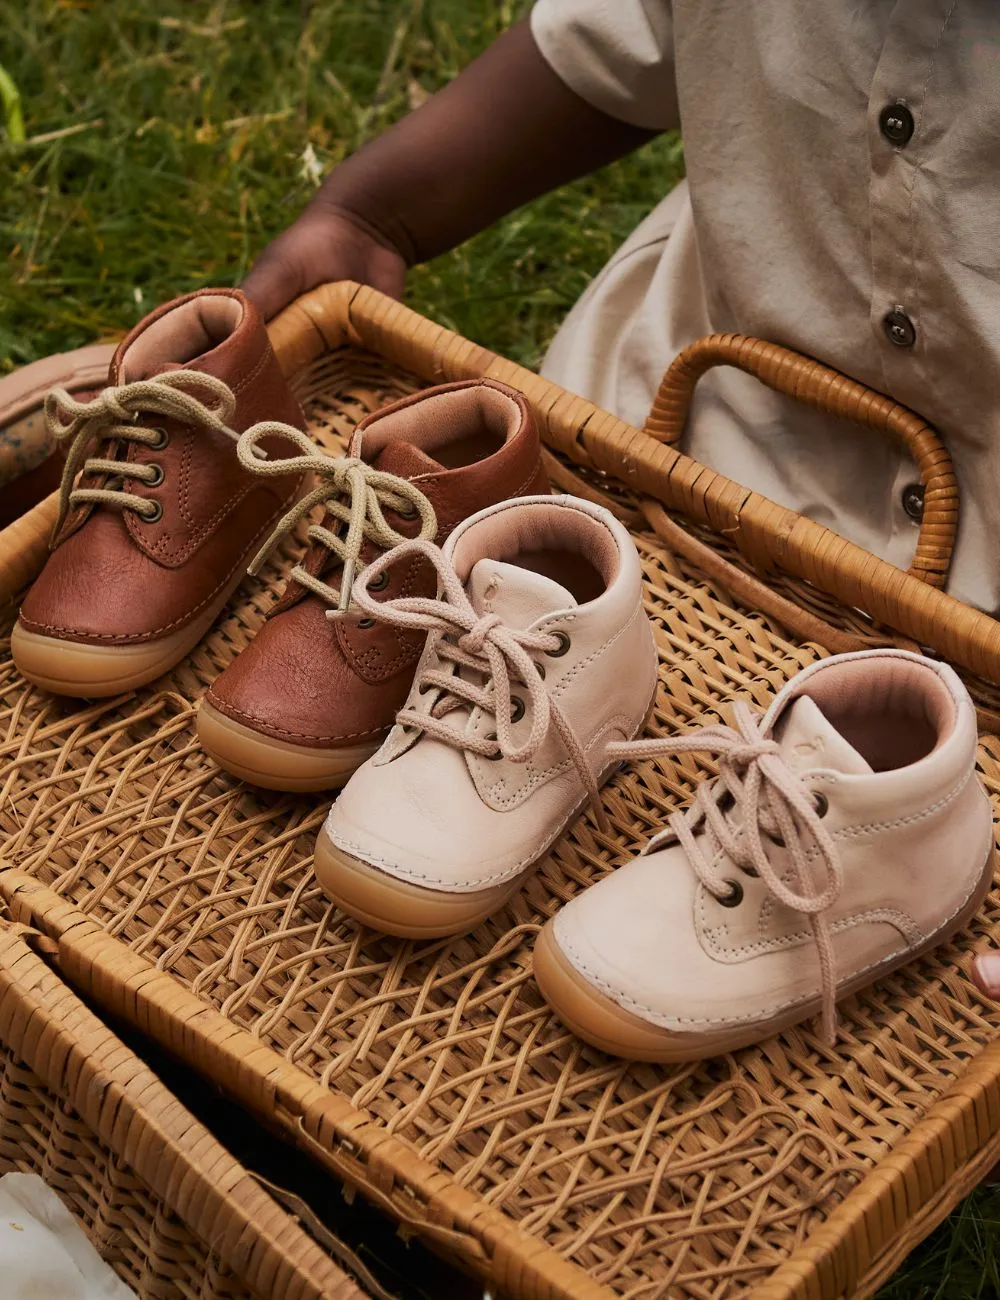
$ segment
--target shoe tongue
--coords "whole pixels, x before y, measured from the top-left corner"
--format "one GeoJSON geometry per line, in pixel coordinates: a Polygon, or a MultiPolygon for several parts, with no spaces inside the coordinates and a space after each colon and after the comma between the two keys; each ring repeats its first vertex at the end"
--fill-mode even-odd
{"type": "Polygon", "coordinates": [[[848,774],[872,774],[872,768],[863,758],[837,731],[812,699],[804,695],[796,698],[780,718],[774,730],[774,735],[785,763],[796,773],[821,769],[833,770],[848,774]]]}
{"type": "Polygon", "coordinates": [[[501,617],[506,625],[525,630],[542,617],[574,607],[578,604],[571,593],[552,579],[518,566],[484,557],[474,565],[467,582],[467,592],[477,614],[493,613],[501,617]]]}
{"type": "Polygon", "coordinates": [[[443,467],[420,449],[407,442],[394,440],[387,443],[372,463],[374,468],[410,480],[420,475],[441,472],[443,467]]]}

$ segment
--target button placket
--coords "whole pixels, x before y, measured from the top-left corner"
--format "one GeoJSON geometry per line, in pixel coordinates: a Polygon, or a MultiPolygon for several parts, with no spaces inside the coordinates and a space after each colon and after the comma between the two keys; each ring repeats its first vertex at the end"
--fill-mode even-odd
{"type": "MultiPolygon", "coordinates": [[[[939,99],[928,96],[947,9],[915,0],[898,0],[887,26],[868,100],[868,139],[871,174],[870,195],[871,269],[870,329],[882,372],[881,389],[916,411],[929,407],[928,388],[933,343],[920,311],[924,304],[922,273],[927,265],[920,206],[913,196],[938,124],[935,111],[939,99]]],[[[896,473],[884,505],[887,535],[880,554],[904,569],[910,565],[923,510],[923,491],[914,464],[900,448],[896,473]]]]}
{"type": "MultiPolygon", "coordinates": [[[[870,201],[872,282],[869,319],[882,369],[882,389],[915,410],[926,404],[927,341],[921,321],[923,254],[919,206],[913,204],[913,191],[935,127],[934,117],[928,118],[928,93],[945,14],[936,12],[936,6],[899,0],[890,19],[871,86],[868,104],[868,140],[871,171],[870,201]]],[[[901,501],[898,493],[892,506],[902,523],[901,501]]]]}

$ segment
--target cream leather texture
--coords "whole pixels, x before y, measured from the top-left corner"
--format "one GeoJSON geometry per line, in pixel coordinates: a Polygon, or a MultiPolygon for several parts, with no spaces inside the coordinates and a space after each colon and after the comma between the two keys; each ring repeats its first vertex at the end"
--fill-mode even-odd
{"type": "MultiPolygon", "coordinates": [[[[946,934],[980,888],[993,841],[991,807],[974,771],[977,738],[975,713],[965,688],[949,667],[903,652],[877,651],[825,660],[792,680],[767,713],[767,729],[808,791],[829,801],[823,824],[832,836],[843,866],[843,890],[826,914],[830,923],[838,987],[877,977],[878,968],[932,943],[938,933],[946,934]],[[906,691],[927,687],[930,704],[917,726],[937,726],[937,745],[926,755],[897,769],[872,771],[866,759],[835,730],[810,695],[849,699],[856,694],[872,749],[900,743],[879,721],[879,698],[890,700],[903,672],[906,691]]],[[[674,843],[632,860],[566,906],[552,922],[558,946],[581,977],[624,1009],[666,1030],[714,1032],[777,1016],[800,1004],[812,1008],[820,997],[819,962],[806,917],[777,902],[764,883],[723,858],[721,874],[738,882],[744,894],[739,905],[726,907],[700,883],[680,846],[674,843]]],[[[783,846],[768,844],[767,859],[780,870],[788,858],[783,846]]]]}
{"type": "MultiPolygon", "coordinates": [[[[560,656],[537,655],[545,670],[544,686],[563,711],[599,780],[613,767],[604,751],[608,742],[632,738],[641,730],[655,690],[657,663],[651,628],[643,610],[640,561],[627,531],[605,510],[571,497],[550,497],[501,504],[472,517],[457,529],[443,549],[455,564],[477,613],[495,615],[514,628],[564,632],[570,647],[560,656]],[[614,570],[601,595],[580,603],[555,579],[516,565],[520,544],[543,537],[550,554],[562,544],[584,556],[599,532],[601,562],[614,570]]],[[[587,794],[553,726],[535,755],[525,763],[487,759],[423,734],[416,739],[396,726],[379,752],[354,775],[331,810],[324,831],[344,851],[400,879],[445,891],[475,891],[510,881],[538,860],[580,808],[587,794]]],[[[465,730],[481,737],[495,732],[495,719],[488,711],[473,707],[464,711],[465,730]]],[[[528,735],[531,725],[530,703],[513,729],[515,738],[528,735]]],[[[406,707],[418,710],[428,707],[415,685],[406,707]]],[[[414,680],[435,658],[430,640],[414,680]]],[[[446,716],[451,723],[463,716],[459,710],[446,716]]]]}

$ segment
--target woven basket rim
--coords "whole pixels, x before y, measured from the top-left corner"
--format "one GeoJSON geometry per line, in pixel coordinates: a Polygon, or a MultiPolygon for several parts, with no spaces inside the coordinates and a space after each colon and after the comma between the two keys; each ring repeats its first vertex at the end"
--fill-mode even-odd
{"type": "Polygon", "coordinates": [[[43,950],[52,947],[37,929],[0,919],[0,1043],[26,1064],[49,1092],[81,1118],[95,1136],[128,1164],[137,1176],[254,1294],[269,1298],[273,1285],[300,1300],[363,1300],[363,1293],[250,1174],[170,1092],[154,1073],[87,1006],[31,946],[40,940],[43,950]]]}

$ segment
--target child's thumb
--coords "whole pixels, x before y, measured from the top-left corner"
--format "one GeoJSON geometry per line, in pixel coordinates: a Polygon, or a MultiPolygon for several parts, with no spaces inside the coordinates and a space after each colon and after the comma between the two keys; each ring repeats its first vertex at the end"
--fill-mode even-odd
{"type": "Polygon", "coordinates": [[[265,321],[269,320],[300,295],[304,288],[302,269],[298,261],[287,256],[281,248],[272,244],[265,249],[253,266],[241,287],[261,311],[265,321]]]}

